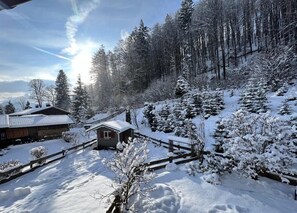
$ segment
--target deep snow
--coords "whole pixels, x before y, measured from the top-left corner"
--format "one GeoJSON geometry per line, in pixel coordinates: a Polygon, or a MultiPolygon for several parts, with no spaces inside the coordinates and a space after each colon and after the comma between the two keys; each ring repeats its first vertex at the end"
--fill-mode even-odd
{"type": "MultiPolygon", "coordinates": [[[[261,177],[258,181],[244,178],[235,174],[226,175],[221,178],[221,184],[213,185],[206,182],[201,175],[193,176],[188,175],[184,166],[169,165],[166,169],[157,171],[153,184],[156,188],[151,192],[149,197],[140,202],[139,212],[156,213],[168,212],[191,213],[212,213],[227,212],[242,213],[246,212],[257,213],[294,213],[297,209],[297,202],[293,199],[295,187],[261,177]]],[[[113,190],[112,186],[113,174],[105,168],[101,162],[102,158],[109,158],[113,157],[113,151],[96,151],[88,149],[69,155],[65,158],[48,165],[7,183],[0,185],[0,212],[105,212],[111,202],[106,198],[98,199],[99,195],[111,193],[113,190]]],[[[234,90],[234,96],[230,97],[230,91],[224,91],[225,109],[217,116],[212,116],[205,121],[206,148],[211,149],[214,142],[212,135],[216,126],[216,121],[223,117],[228,117],[239,107],[238,100],[240,96],[240,90],[234,90]]],[[[30,149],[38,144],[25,144],[10,148],[5,155],[0,157],[0,162],[12,159],[17,159],[25,163],[28,159],[30,149]]],[[[273,93],[268,94],[269,105],[272,114],[283,119],[289,119],[287,115],[282,116],[277,113],[284,99],[289,96],[297,96],[296,84],[289,89],[285,96],[277,96],[273,93]]],[[[139,131],[154,138],[167,141],[170,134],[159,132],[152,132],[143,122],[142,109],[137,109],[137,120],[140,127],[139,131]]],[[[156,147],[150,144],[149,158],[153,160],[167,156],[167,150],[161,147],[156,147]]],[[[49,150],[49,154],[69,145],[60,140],[42,142],[49,150]]],[[[296,100],[289,103],[295,113],[297,112],[296,100]]],[[[125,120],[124,114],[120,114],[113,119],[125,120]]],[[[196,123],[201,122],[199,118],[192,120],[196,123]]],[[[160,108],[164,102],[156,106],[160,108]]],[[[173,104],[170,100],[166,102],[173,104]]]]}

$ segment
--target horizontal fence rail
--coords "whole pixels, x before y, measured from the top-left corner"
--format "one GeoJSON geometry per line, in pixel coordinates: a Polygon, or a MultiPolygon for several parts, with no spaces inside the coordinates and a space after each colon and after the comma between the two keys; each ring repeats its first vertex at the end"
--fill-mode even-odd
{"type": "MultiPolygon", "coordinates": [[[[163,146],[165,148],[169,148],[170,146],[171,145],[167,142],[160,140],[150,137],[147,136],[140,133],[135,133],[135,137],[147,139],[149,139],[152,143],[156,145],[163,146]]],[[[177,144],[173,144],[172,146],[178,150],[182,149],[187,151],[191,151],[191,148],[189,147],[184,146],[177,144]]],[[[177,143],[181,143],[183,142],[179,142],[177,143]]]]}
{"type": "Polygon", "coordinates": [[[5,183],[11,180],[16,178],[33,171],[38,168],[63,158],[66,156],[66,153],[69,153],[74,150],[77,151],[91,146],[96,143],[96,139],[93,139],[93,140],[85,142],[81,144],[72,147],[61,151],[38,159],[32,160],[28,163],[27,164],[23,164],[19,166],[3,172],[0,171],[0,184],[5,183]]]}

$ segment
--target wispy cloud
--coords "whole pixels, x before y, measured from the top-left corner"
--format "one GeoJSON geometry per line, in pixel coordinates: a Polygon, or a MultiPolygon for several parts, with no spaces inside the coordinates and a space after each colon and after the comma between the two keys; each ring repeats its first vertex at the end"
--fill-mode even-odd
{"type": "Polygon", "coordinates": [[[71,59],[61,55],[53,53],[43,49],[36,47],[31,47],[36,50],[44,53],[50,55],[55,56],[55,57],[69,61],[71,61],[71,59]]]}
{"type": "Polygon", "coordinates": [[[74,15],[70,16],[67,21],[65,26],[66,28],[66,35],[68,39],[69,45],[70,46],[66,48],[62,51],[70,55],[74,55],[78,52],[79,48],[75,37],[78,30],[79,25],[81,25],[86,19],[90,13],[92,11],[97,8],[100,2],[100,0],[92,0],[84,1],[79,5],[78,5],[76,0],[71,0],[72,9],[74,13],[74,15]]]}

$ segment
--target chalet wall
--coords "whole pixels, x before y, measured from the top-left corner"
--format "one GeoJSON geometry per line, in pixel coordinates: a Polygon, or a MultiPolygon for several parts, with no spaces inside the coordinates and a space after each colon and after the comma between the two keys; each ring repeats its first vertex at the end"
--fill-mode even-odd
{"type": "Polygon", "coordinates": [[[17,139],[24,138],[29,136],[29,133],[28,128],[16,128],[14,129],[7,129],[6,132],[6,138],[9,140],[13,139],[17,139]]]}
{"type": "Polygon", "coordinates": [[[39,127],[38,130],[38,137],[39,139],[43,138],[54,137],[60,137],[62,136],[62,132],[67,131],[69,130],[68,125],[59,125],[55,126],[51,126],[39,127]]]}

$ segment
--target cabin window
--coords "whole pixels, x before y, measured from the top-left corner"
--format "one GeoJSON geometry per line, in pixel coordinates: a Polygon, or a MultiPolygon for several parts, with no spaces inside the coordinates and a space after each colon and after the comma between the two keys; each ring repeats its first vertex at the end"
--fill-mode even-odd
{"type": "Polygon", "coordinates": [[[110,139],[111,137],[111,131],[104,131],[104,139],[110,139]]]}

